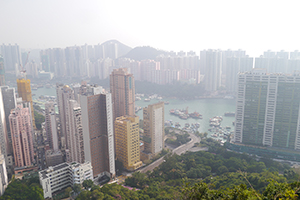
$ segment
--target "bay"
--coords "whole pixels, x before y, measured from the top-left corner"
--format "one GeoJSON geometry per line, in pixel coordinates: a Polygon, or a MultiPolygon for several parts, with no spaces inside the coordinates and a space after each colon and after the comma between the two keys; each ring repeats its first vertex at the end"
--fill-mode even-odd
{"type": "MultiPolygon", "coordinates": [[[[209,122],[210,119],[216,116],[223,116],[223,121],[221,122],[221,126],[224,127],[228,126],[232,128],[230,129],[234,131],[234,127],[232,123],[235,119],[234,117],[225,117],[224,114],[226,112],[235,112],[235,106],[236,104],[234,99],[202,99],[190,100],[170,99],[166,99],[160,100],[152,99],[149,103],[142,100],[135,102],[136,106],[141,106],[142,108],[160,101],[169,101],[169,105],[165,105],[165,120],[172,120],[174,124],[176,122],[180,123],[181,127],[184,127],[185,123],[193,124],[197,122],[201,124],[199,130],[201,132],[207,132],[210,134],[207,129],[210,129],[209,122]],[[181,119],[175,115],[171,115],[169,111],[172,109],[185,109],[188,107],[188,113],[197,112],[202,114],[203,119],[197,119],[189,118],[186,120],[181,119]]],[[[143,114],[142,110],[136,114],[143,120],[143,114]]]]}
{"type": "MultiPolygon", "coordinates": [[[[148,105],[156,103],[160,101],[167,101],[170,103],[167,105],[165,105],[165,120],[172,120],[174,124],[176,122],[181,124],[182,128],[186,123],[193,124],[197,122],[201,124],[199,130],[201,132],[207,132],[211,135],[211,133],[207,130],[210,129],[209,122],[210,118],[217,116],[223,116],[223,121],[221,122],[221,126],[224,127],[228,126],[231,127],[231,131],[233,131],[234,127],[232,123],[235,119],[234,117],[225,117],[224,114],[226,112],[235,112],[236,103],[234,99],[205,99],[185,100],[165,98],[161,100],[153,99],[149,102],[145,102],[144,100],[137,101],[135,102],[136,106],[139,106],[143,108],[148,106],[148,105]],[[175,115],[171,115],[169,111],[172,109],[185,109],[188,107],[188,113],[197,112],[202,114],[203,119],[196,119],[190,118],[186,120],[181,119],[175,115]]],[[[56,88],[49,88],[43,87],[36,90],[32,90],[32,94],[34,94],[33,99],[38,99],[39,96],[44,95],[52,96],[56,96],[56,88]]],[[[143,119],[143,113],[141,109],[136,115],[143,119]]]]}

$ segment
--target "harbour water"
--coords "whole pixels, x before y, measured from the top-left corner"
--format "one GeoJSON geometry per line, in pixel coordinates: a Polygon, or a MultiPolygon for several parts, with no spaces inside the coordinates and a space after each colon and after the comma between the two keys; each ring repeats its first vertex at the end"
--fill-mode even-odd
{"type": "MultiPolygon", "coordinates": [[[[223,116],[223,121],[221,122],[221,126],[224,127],[228,126],[232,128],[230,129],[234,131],[234,127],[232,123],[235,119],[234,117],[225,117],[224,114],[226,112],[235,112],[235,99],[206,99],[188,100],[170,99],[166,99],[160,100],[152,99],[149,103],[142,100],[136,102],[136,106],[146,107],[148,105],[161,101],[167,101],[170,103],[167,105],[165,105],[165,120],[172,120],[174,123],[179,122],[182,128],[186,123],[193,124],[197,122],[201,124],[200,125],[199,132],[206,132],[211,133],[207,130],[210,129],[209,122],[210,118],[217,116],[223,116]],[[188,112],[191,113],[196,111],[202,115],[203,119],[199,119],[189,118],[186,120],[181,119],[175,115],[171,115],[169,111],[172,109],[186,109],[188,106],[188,112]]],[[[137,114],[142,120],[143,117],[143,113],[141,109],[137,114]]]]}
{"type": "MultiPolygon", "coordinates": [[[[209,125],[209,119],[215,116],[223,116],[223,121],[221,122],[221,126],[224,127],[228,126],[231,127],[231,131],[233,131],[234,127],[232,123],[235,119],[234,117],[225,117],[224,114],[226,112],[235,112],[235,104],[236,104],[234,99],[204,99],[190,100],[168,99],[164,99],[160,100],[154,99],[146,103],[143,99],[139,101],[136,101],[136,106],[145,107],[151,104],[156,103],[160,101],[167,101],[170,103],[167,105],[165,105],[165,120],[172,120],[174,124],[177,122],[183,127],[187,123],[193,124],[197,122],[201,124],[199,130],[201,132],[208,132],[210,136],[211,133],[207,130],[211,128],[209,125]],[[196,111],[202,115],[203,119],[196,119],[190,118],[186,120],[181,119],[175,115],[171,115],[169,111],[172,109],[186,109],[188,106],[188,112],[191,113],[196,111]]],[[[36,90],[32,90],[33,95],[34,93],[33,99],[37,99],[40,95],[56,96],[56,92],[55,88],[49,88],[43,87],[36,90]]],[[[141,120],[143,117],[143,113],[141,109],[137,114],[141,120]]]]}

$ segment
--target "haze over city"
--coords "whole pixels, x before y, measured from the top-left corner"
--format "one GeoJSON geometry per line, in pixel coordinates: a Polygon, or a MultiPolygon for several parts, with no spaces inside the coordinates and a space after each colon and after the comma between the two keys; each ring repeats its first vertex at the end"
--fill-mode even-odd
{"type": "Polygon", "coordinates": [[[58,47],[63,48],[69,46],[88,44],[93,45],[104,42],[108,40],[115,39],[131,47],[142,46],[150,46],[168,51],[194,51],[198,54],[201,49],[245,49],[250,56],[258,56],[268,49],[275,51],[293,51],[298,49],[300,42],[296,40],[300,32],[295,20],[299,18],[298,1],[232,1],[224,1],[220,0],[210,1],[156,1],[141,1],[135,0],[123,1],[119,0],[107,1],[101,1],[91,0],[87,1],[69,0],[64,1],[52,0],[39,1],[35,0],[27,1],[18,0],[8,1],[0,1],[0,24],[2,28],[0,34],[0,43],[19,44],[21,48],[41,49],[58,47]]]}
{"type": "Polygon", "coordinates": [[[216,0],[204,1],[171,1],[103,0],[99,1],[57,0],[0,0],[0,200],[13,199],[72,199],[81,200],[92,199],[170,199],[174,200],[207,199],[300,199],[300,48],[298,23],[299,15],[298,2],[216,0]]]}

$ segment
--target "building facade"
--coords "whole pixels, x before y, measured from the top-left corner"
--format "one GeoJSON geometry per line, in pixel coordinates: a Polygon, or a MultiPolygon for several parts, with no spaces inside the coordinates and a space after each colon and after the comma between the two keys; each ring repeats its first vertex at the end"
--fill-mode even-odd
{"type": "Polygon", "coordinates": [[[31,117],[30,113],[29,108],[23,108],[23,106],[22,105],[18,105],[15,109],[11,111],[11,113],[9,117],[10,127],[12,139],[12,143],[15,165],[15,167],[21,167],[30,166],[32,165],[34,160],[33,138],[33,133],[31,121],[31,117]]]}
{"type": "Polygon", "coordinates": [[[17,79],[17,86],[19,98],[20,96],[24,102],[25,101],[30,102],[30,108],[32,124],[33,128],[36,129],[35,121],[34,116],[34,112],[32,98],[31,88],[30,84],[30,80],[28,79],[17,79]]]}
{"type": "Polygon", "coordinates": [[[5,158],[3,154],[1,152],[1,148],[0,151],[0,197],[4,192],[5,190],[8,185],[8,180],[6,166],[5,158]]]}
{"type": "Polygon", "coordinates": [[[116,138],[115,142],[116,146],[116,158],[123,163],[124,168],[131,171],[135,170],[142,166],[142,162],[140,159],[140,150],[139,127],[139,117],[137,116],[122,116],[115,119],[115,136],[116,138]]]}
{"type": "Polygon", "coordinates": [[[71,162],[75,161],[80,163],[84,163],[85,159],[84,154],[83,140],[82,123],[81,107],[80,106],[75,100],[69,100],[69,111],[70,113],[68,114],[69,118],[67,119],[67,123],[69,127],[69,131],[66,132],[68,133],[67,140],[69,154],[68,158],[70,162],[71,162]]]}
{"type": "Polygon", "coordinates": [[[204,78],[205,90],[209,92],[213,92],[217,90],[221,85],[222,64],[222,52],[219,50],[208,50],[206,51],[201,51],[200,54],[200,61],[202,70],[205,74],[204,78]]]}
{"type": "Polygon", "coordinates": [[[5,73],[4,60],[2,55],[0,53],[0,86],[4,86],[5,84],[5,73]]]}
{"type": "Polygon", "coordinates": [[[3,104],[5,105],[4,107],[6,126],[8,138],[9,148],[7,149],[7,153],[10,154],[12,154],[11,144],[12,145],[10,126],[9,123],[9,118],[10,112],[11,110],[16,108],[17,105],[16,100],[15,88],[10,88],[7,86],[2,86],[0,87],[2,94],[3,104]]]}
{"type": "Polygon", "coordinates": [[[2,96],[2,92],[0,90],[0,148],[1,148],[0,150],[4,156],[7,162],[8,148],[9,150],[9,141],[7,133],[6,123],[5,116],[4,104],[2,96]]]}
{"type": "Polygon", "coordinates": [[[44,198],[52,198],[53,193],[59,191],[68,187],[73,187],[74,184],[82,184],[84,180],[93,180],[93,176],[92,167],[91,163],[87,162],[81,164],[74,162],[72,163],[63,163],[49,168],[42,171],[39,171],[39,177],[40,183],[43,189],[44,194],[44,198]]]}
{"type": "Polygon", "coordinates": [[[134,79],[133,75],[128,73],[127,68],[120,68],[118,69],[114,69],[110,76],[110,88],[112,96],[114,119],[121,116],[130,115],[130,116],[135,114],[135,86],[134,79]]]}
{"type": "Polygon", "coordinates": [[[292,75],[282,74],[269,74],[262,71],[254,70],[251,72],[239,74],[237,102],[236,113],[234,142],[259,146],[267,146],[279,148],[283,148],[296,150],[300,149],[300,119],[299,115],[300,107],[300,75],[296,73],[292,75]]]}
{"type": "Polygon", "coordinates": [[[93,173],[95,178],[100,177],[104,175],[111,177],[115,177],[115,161],[114,142],[113,121],[112,102],[111,93],[103,93],[101,89],[91,88],[84,93],[80,96],[80,100],[82,112],[82,125],[84,145],[84,150],[85,160],[91,162],[93,169],[93,173]]]}
{"type": "Polygon", "coordinates": [[[45,128],[46,132],[47,140],[48,143],[50,148],[54,150],[58,150],[59,149],[58,142],[57,128],[56,117],[55,106],[53,102],[47,102],[45,105],[45,128]]]}
{"type": "Polygon", "coordinates": [[[164,102],[158,102],[160,103],[153,104],[143,109],[143,114],[144,142],[144,150],[146,153],[150,153],[153,155],[155,155],[161,152],[164,147],[164,121],[165,123],[164,116],[164,102]]]}
{"type": "Polygon", "coordinates": [[[56,85],[57,101],[58,109],[59,113],[60,125],[61,137],[63,137],[62,140],[66,141],[65,145],[66,146],[62,148],[68,149],[70,144],[68,143],[69,139],[68,136],[70,133],[70,126],[69,122],[70,116],[70,107],[69,100],[73,100],[74,98],[74,92],[68,85],[58,84],[56,85]]]}

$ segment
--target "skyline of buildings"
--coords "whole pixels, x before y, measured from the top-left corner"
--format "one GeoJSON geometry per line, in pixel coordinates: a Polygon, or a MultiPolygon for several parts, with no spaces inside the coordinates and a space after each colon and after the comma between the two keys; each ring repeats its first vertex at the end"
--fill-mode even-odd
{"type": "MultiPolygon", "coordinates": [[[[101,86],[89,85],[85,82],[72,86],[57,84],[57,102],[59,113],[59,121],[57,121],[54,104],[45,104],[45,123],[46,143],[44,147],[46,151],[45,159],[48,167],[59,164],[64,161],[82,163],[87,161],[91,163],[94,178],[99,178],[105,175],[111,178],[115,178],[115,157],[123,163],[126,169],[132,171],[142,166],[143,153],[152,154],[147,159],[160,153],[164,147],[164,103],[153,104],[143,109],[143,117],[144,133],[143,137],[144,147],[144,153],[140,151],[139,118],[135,116],[135,80],[147,81],[159,84],[169,84],[175,81],[186,81],[192,84],[204,83],[206,91],[215,94],[223,85],[228,93],[234,96],[238,95],[237,104],[235,142],[251,145],[260,145],[281,148],[300,149],[300,137],[299,104],[300,83],[297,72],[294,76],[284,75],[279,73],[291,73],[296,69],[300,69],[300,52],[274,52],[268,51],[258,58],[251,58],[242,50],[233,51],[209,50],[201,51],[200,58],[193,52],[180,52],[158,57],[153,60],[149,59],[140,61],[124,58],[116,59],[118,54],[116,45],[110,44],[111,50],[108,54],[113,58],[103,56],[102,60],[96,60],[93,47],[87,46],[66,48],[63,52],[65,57],[60,64],[54,62],[58,74],[62,73],[60,77],[81,75],[88,78],[92,75],[104,78],[110,77],[110,93],[104,90],[101,86]],[[246,74],[243,80],[242,75],[235,76],[239,73],[246,74]],[[257,71],[251,75],[247,71],[257,71]],[[290,77],[294,77],[293,81],[290,77]]],[[[29,132],[24,131],[20,133],[24,142],[11,140],[16,128],[10,132],[3,121],[0,136],[7,137],[6,144],[5,156],[10,152],[10,140],[13,147],[16,167],[22,167],[33,161],[28,161],[28,155],[32,154],[29,132]],[[21,149],[24,158],[18,159],[21,154],[17,149],[21,149]]],[[[30,79],[17,79],[19,95],[23,99],[24,103],[33,125],[34,121],[30,83],[30,79]]],[[[0,100],[6,106],[2,110],[1,119],[7,119],[6,110],[14,109],[11,114],[20,108],[20,104],[16,109],[15,89],[2,86],[0,100]],[[8,101],[12,104],[4,103],[8,101]]],[[[48,54],[43,54],[43,70],[50,72],[52,68],[48,54]]],[[[38,64],[34,66],[30,64],[32,70],[31,75],[38,71],[38,64]]]]}

